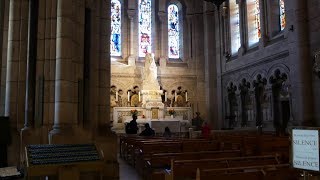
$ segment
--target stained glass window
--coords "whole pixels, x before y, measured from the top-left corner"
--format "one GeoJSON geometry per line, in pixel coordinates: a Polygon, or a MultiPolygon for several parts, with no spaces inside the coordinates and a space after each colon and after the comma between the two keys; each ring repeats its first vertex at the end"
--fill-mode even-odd
{"type": "Polygon", "coordinates": [[[279,0],[280,15],[280,30],[282,31],[285,27],[286,26],[285,11],[284,0],[279,0]]]}
{"type": "Polygon", "coordinates": [[[230,13],[230,23],[231,47],[231,54],[233,55],[237,53],[239,48],[240,48],[240,26],[239,19],[240,21],[239,14],[239,5],[237,4],[237,0],[231,0],[229,1],[230,13]]]}
{"type": "Polygon", "coordinates": [[[261,36],[260,17],[259,0],[247,0],[247,8],[248,26],[248,43],[249,47],[259,42],[259,39],[261,36]]]}
{"type": "Polygon", "coordinates": [[[179,14],[179,10],[177,5],[172,4],[168,6],[168,54],[169,58],[179,58],[180,56],[180,41],[179,14]]]}
{"type": "Polygon", "coordinates": [[[121,4],[119,0],[111,0],[111,29],[110,48],[110,52],[111,56],[121,56],[121,4]]]}
{"type": "Polygon", "coordinates": [[[151,0],[139,0],[139,57],[145,57],[145,54],[149,52],[151,52],[151,34],[152,20],[151,16],[152,12],[151,5],[151,0]]]}

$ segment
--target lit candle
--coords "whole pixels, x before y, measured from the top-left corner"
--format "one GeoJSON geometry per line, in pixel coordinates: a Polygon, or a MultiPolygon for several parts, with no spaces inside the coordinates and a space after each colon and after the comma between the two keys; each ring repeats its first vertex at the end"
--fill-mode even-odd
{"type": "Polygon", "coordinates": [[[116,101],[118,101],[118,91],[116,91],[116,101]]]}
{"type": "Polygon", "coordinates": [[[128,93],[128,103],[130,100],[130,91],[128,91],[127,95],[128,93]]]}
{"type": "Polygon", "coordinates": [[[185,92],[186,103],[188,100],[188,92],[185,92]]]}
{"type": "Polygon", "coordinates": [[[138,94],[139,96],[138,95],[139,98],[139,102],[141,102],[141,99],[140,90],[138,94]]]}
{"type": "Polygon", "coordinates": [[[175,95],[174,100],[177,101],[177,92],[175,91],[174,97],[175,95]]]}
{"type": "Polygon", "coordinates": [[[165,92],[165,100],[163,101],[167,102],[167,92],[165,92]]]}

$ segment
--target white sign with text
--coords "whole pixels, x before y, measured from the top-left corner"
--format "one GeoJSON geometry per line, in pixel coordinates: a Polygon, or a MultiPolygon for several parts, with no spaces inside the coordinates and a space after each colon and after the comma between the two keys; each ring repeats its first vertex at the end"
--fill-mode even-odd
{"type": "Polygon", "coordinates": [[[293,129],[292,132],[292,154],[293,158],[292,159],[293,167],[296,168],[308,170],[319,171],[319,139],[318,130],[293,129]]]}

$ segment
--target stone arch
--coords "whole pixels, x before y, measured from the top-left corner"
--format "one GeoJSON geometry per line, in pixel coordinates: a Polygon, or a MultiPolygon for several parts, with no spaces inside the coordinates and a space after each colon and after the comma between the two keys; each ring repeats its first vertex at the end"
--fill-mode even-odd
{"type": "Polygon", "coordinates": [[[291,82],[290,79],[289,72],[290,74],[290,69],[287,65],[283,64],[276,64],[272,66],[271,66],[267,73],[267,77],[265,77],[269,80],[271,76],[273,76],[275,72],[277,69],[280,70],[281,73],[285,73],[287,76],[287,81],[290,82],[291,82]]]}

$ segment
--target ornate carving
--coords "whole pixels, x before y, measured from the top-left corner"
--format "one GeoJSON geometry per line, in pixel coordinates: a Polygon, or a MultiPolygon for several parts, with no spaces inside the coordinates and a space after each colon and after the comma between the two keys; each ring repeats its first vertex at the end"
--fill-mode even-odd
{"type": "Polygon", "coordinates": [[[313,68],[315,74],[316,72],[316,74],[320,79],[320,49],[319,51],[315,53],[314,58],[314,65],[313,68]]]}

